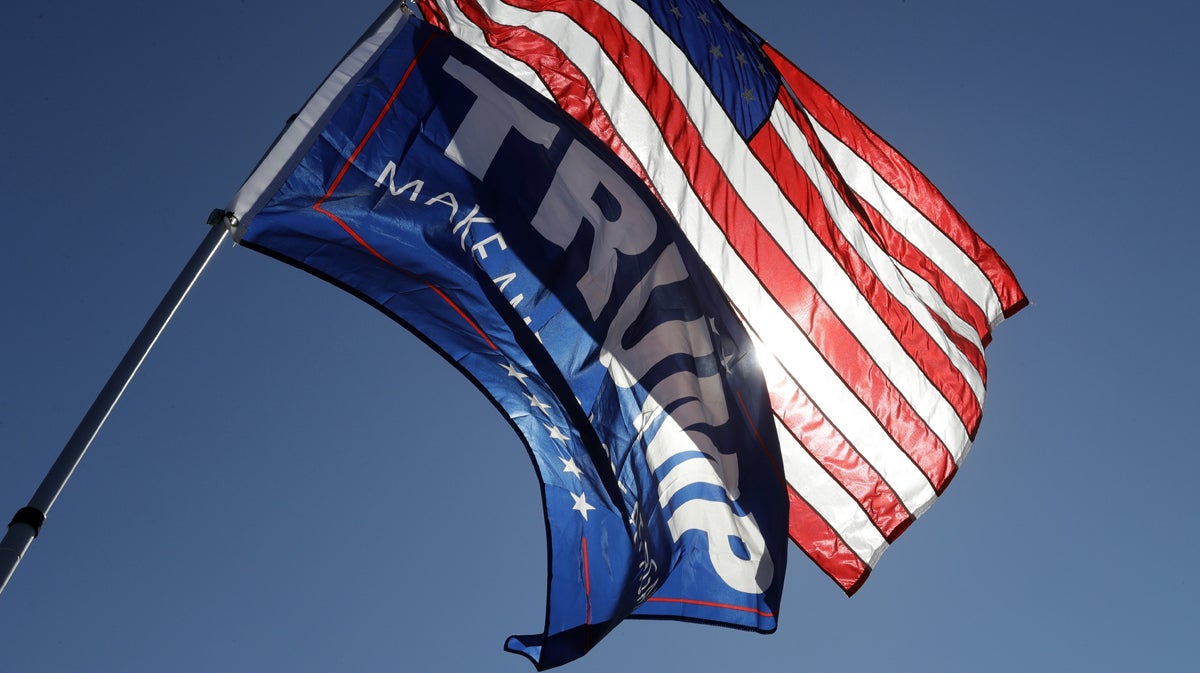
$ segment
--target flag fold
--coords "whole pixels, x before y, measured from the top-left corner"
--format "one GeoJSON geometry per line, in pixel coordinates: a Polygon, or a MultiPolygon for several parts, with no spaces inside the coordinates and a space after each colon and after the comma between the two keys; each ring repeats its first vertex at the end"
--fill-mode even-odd
{"type": "Polygon", "coordinates": [[[776,627],[787,549],[787,497],[768,393],[750,336],[695,250],[646,184],[593,135],[551,103],[453,37],[404,13],[399,3],[390,8],[311,98],[228,207],[238,241],[344,287],[407,327],[454,364],[489,396],[524,440],[541,481],[549,542],[547,613],[542,634],[511,637],[506,648],[529,657],[541,670],[582,656],[626,616],[674,618],[769,632],[776,627]]]}
{"type": "Polygon", "coordinates": [[[713,0],[418,0],[426,19],[446,28],[582,122],[655,191],[719,281],[758,346],[781,448],[790,502],[790,537],[846,593],[857,591],[888,546],[947,488],[979,429],[986,384],[985,348],[997,324],[1027,303],[1011,270],[921,172],[800,70],[713,0]]]}

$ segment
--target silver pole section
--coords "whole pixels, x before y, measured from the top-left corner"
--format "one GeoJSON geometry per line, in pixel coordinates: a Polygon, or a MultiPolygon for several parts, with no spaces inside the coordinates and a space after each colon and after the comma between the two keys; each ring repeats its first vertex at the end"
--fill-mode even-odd
{"type": "Polygon", "coordinates": [[[169,321],[228,233],[227,227],[217,221],[217,212],[210,220],[211,229],[181,272],[118,365],[66,444],[27,506],[17,511],[0,545],[0,593],[4,589],[24,554],[38,533],[46,515],[83,457],[87,449],[169,321]]]}

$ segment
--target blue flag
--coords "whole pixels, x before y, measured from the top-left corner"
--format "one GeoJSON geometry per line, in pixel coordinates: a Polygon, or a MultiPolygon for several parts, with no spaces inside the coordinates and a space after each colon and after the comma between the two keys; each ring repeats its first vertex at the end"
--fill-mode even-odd
{"type": "Polygon", "coordinates": [[[625,617],[678,618],[768,632],[775,630],[786,558],[787,503],[771,410],[749,338],[719,288],[675,223],[647,187],[581,125],[452,37],[393,7],[372,27],[299,114],[232,202],[226,216],[242,244],[288,262],[347,289],[406,326],[459,368],[504,412],[527,446],[542,483],[550,549],[547,614],[543,634],[511,637],[506,648],[529,657],[542,670],[580,657],[625,617]]]}

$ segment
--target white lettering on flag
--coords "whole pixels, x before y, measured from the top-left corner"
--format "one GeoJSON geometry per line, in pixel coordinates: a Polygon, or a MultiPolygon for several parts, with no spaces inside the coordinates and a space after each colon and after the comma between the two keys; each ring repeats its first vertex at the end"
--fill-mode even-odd
{"type": "MultiPolygon", "coordinates": [[[[719,577],[735,590],[758,595],[771,585],[774,566],[754,517],[735,513],[731,505],[738,497],[738,467],[736,454],[720,453],[705,433],[691,429],[700,424],[717,427],[729,421],[728,403],[717,374],[703,377],[685,369],[666,378],[649,391],[639,431],[662,419],[647,449],[647,463],[652,471],[680,456],[659,483],[659,502],[669,512],[669,527],[676,541],[686,530],[706,533],[711,562],[719,577]],[[677,503],[672,499],[692,484],[713,484],[725,489],[728,502],[692,497],[677,503]],[[731,539],[738,539],[745,554],[734,552],[731,539]]],[[[563,249],[575,242],[582,224],[587,221],[593,230],[588,268],[577,285],[594,320],[612,300],[618,253],[636,255],[647,251],[656,238],[657,223],[644,203],[611,168],[584,145],[572,141],[559,165],[553,180],[530,226],[548,241],[563,249]],[[603,194],[604,206],[594,196],[603,194]]],[[[663,321],[629,347],[622,346],[622,340],[656,288],[688,279],[688,273],[674,244],[665,247],[646,275],[622,301],[616,317],[608,327],[601,360],[618,386],[632,389],[651,368],[679,354],[699,358],[713,355],[714,349],[705,318],[663,321]]],[[[505,139],[513,132],[547,149],[558,133],[558,127],[541,119],[474,70],[451,57],[444,69],[478,95],[444,154],[482,180],[505,139]]]]}

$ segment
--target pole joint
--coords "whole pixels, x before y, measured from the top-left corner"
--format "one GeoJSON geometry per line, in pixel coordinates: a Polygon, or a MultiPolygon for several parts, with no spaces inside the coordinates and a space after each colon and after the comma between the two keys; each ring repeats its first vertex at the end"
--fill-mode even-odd
{"type": "Polygon", "coordinates": [[[18,510],[8,525],[9,528],[17,524],[25,524],[32,528],[34,537],[36,538],[46,518],[45,514],[37,508],[28,506],[18,510]]]}

